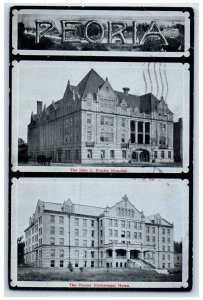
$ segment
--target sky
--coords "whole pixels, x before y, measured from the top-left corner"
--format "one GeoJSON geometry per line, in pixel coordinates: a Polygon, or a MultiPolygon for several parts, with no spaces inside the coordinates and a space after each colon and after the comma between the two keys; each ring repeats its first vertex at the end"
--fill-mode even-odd
{"type": "Polygon", "coordinates": [[[162,87],[161,76],[163,81],[163,93],[164,97],[167,95],[166,101],[170,109],[174,114],[174,120],[178,120],[178,118],[183,116],[183,107],[185,83],[184,69],[183,64],[171,63],[159,63],[153,64],[133,62],[97,62],[93,61],[89,62],[81,61],[20,61],[15,68],[16,73],[16,83],[18,79],[17,89],[14,93],[13,101],[18,101],[18,108],[19,112],[18,117],[18,136],[27,142],[27,126],[30,121],[31,112],[36,113],[38,100],[43,102],[47,106],[53,102],[62,98],[69,78],[71,85],[77,85],[90,70],[92,68],[104,79],[107,77],[113,89],[120,91],[126,86],[130,88],[130,93],[140,95],[151,91],[151,86],[154,95],[160,99],[162,87]],[[143,73],[145,74],[147,89],[144,80],[143,73]],[[155,72],[157,76],[157,82],[156,79],[155,72]],[[163,75],[165,71],[166,76],[163,75]]]}
{"type": "Polygon", "coordinates": [[[165,219],[174,223],[174,240],[181,241],[186,229],[185,223],[188,219],[184,214],[188,206],[188,187],[186,183],[180,180],[163,180],[136,179],[122,178],[124,179],[106,178],[53,178],[22,178],[17,181],[18,187],[18,191],[14,196],[17,206],[18,236],[24,235],[24,231],[29,225],[29,218],[35,211],[38,199],[49,202],[62,203],[69,198],[73,203],[78,204],[90,205],[102,207],[111,206],[120,201],[126,193],[130,201],[139,211],[143,210],[145,216],[149,216],[158,213],[165,219]]]}

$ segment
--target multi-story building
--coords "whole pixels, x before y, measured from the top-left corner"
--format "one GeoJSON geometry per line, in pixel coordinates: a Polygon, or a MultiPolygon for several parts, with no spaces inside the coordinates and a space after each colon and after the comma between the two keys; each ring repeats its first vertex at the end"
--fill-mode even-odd
{"type": "Polygon", "coordinates": [[[105,80],[98,75],[92,68],[89,73],[81,80],[77,86],[71,85],[69,80],[63,98],[46,107],[41,101],[37,101],[37,114],[32,113],[30,123],[28,126],[28,153],[30,160],[35,159],[40,155],[51,157],[53,162],[61,162],[68,163],[72,162],[88,164],[97,163],[159,162],[170,163],[174,161],[173,140],[173,114],[162,96],[160,100],[150,93],[140,96],[129,94],[129,88],[124,87],[122,92],[115,91],[111,86],[107,78],[105,80]]]}
{"type": "Polygon", "coordinates": [[[174,229],[173,224],[164,219],[158,214],[147,217],[132,204],[131,204],[125,194],[122,200],[111,207],[104,208],[78,204],[75,204],[69,199],[62,204],[38,201],[34,214],[30,218],[29,225],[25,231],[25,260],[27,264],[40,267],[67,267],[71,265],[77,267],[129,268],[174,268],[174,244],[173,233],[174,229]]]}

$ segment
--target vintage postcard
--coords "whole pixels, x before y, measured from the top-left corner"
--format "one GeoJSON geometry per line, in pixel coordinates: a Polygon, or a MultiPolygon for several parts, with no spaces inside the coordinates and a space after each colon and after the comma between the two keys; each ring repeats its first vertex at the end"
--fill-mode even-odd
{"type": "Polygon", "coordinates": [[[22,178],[18,180],[14,178],[12,182],[11,199],[11,254],[10,287],[15,288],[40,288],[92,289],[152,289],[156,288],[184,290],[191,289],[191,262],[192,256],[189,232],[189,225],[191,221],[189,217],[189,193],[188,180],[172,179],[150,179],[104,178],[22,178]]]}
{"type": "Polygon", "coordinates": [[[50,7],[37,7],[33,9],[21,6],[22,7],[15,7],[11,10],[12,28],[12,54],[17,55],[79,55],[85,56],[89,55],[96,56],[135,56],[188,57],[193,47],[190,40],[191,22],[193,19],[193,9],[185,7],[177,7],[175,9],[168,7],[164,10],[158,8],[142,7],[133,8],[133,7],[118,8],[114,7],[86,7],[81,8],[77,7],[73,8],[69,7],[58,8],[50,7]]]}
{"type": "Polygon", "coordinates": [[[144,62],[80,61],[22,61],[12,61],[12,153],[11,162],[13,171],[39,171],[112,173],[147,172],[188,172],[190,139],[189,129],[191,124],[190,115],[190,65],[186,63],[144,62]]]}

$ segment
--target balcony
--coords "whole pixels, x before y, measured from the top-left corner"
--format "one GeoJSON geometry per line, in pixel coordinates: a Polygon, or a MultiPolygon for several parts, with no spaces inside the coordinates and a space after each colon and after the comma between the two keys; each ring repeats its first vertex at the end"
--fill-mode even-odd
{"type": "Polygon", "coordinates": [[[128,146],[128,143],[122,142],[121,144],[121,148],[128,148],[129,144],[128,146]]]}
{"type": "Polygon", "coordinates": [[[168,149],[168,145],[167,144],[163,145],[165,144],[161,144],[160,146],[159,144],[159,149],[168,149]]]}
{"type": "Polygon", "coordinates": [[[86,147],[94,147],[95,146],[95,142],[93,142],[89,141],[91,142],[86,142],[86,147]]]}

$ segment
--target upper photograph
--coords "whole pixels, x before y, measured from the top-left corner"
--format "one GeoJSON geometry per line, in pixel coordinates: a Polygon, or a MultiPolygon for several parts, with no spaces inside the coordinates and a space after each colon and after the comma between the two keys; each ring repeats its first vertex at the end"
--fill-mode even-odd
{"type": "Polygon", "coordinates": [[[36,171],[117,173],[140,172],[187,172],[189,164],[189,148],[190,138],[189,134],[190,116],[189,108],[190,98],[190,88],[189,81],[190,75],[189,64],[175,63],[147,63],[66,61],[14,61],[12,71],[12,153],[11,162],[13,171],[36,171]]]}
{"type": "Polygon", "coordinates": [[[12,38],[12,54],[31,55],[46,55],[111,56],[129,56],[134,57],[145,56],[149,57],[153,56],[166,57],[188,57],[193,46],[190,40],[190,28],[193,17],[193,9],[185,7],[168,7],[164,10],[159,10],[159,8],[142,7],[132,8],[126,7],[122,8],[114,7],[61,7],[37,7],[33,9],[21,6],[22,7],[12,7],[11,12],[12,38]]]}

